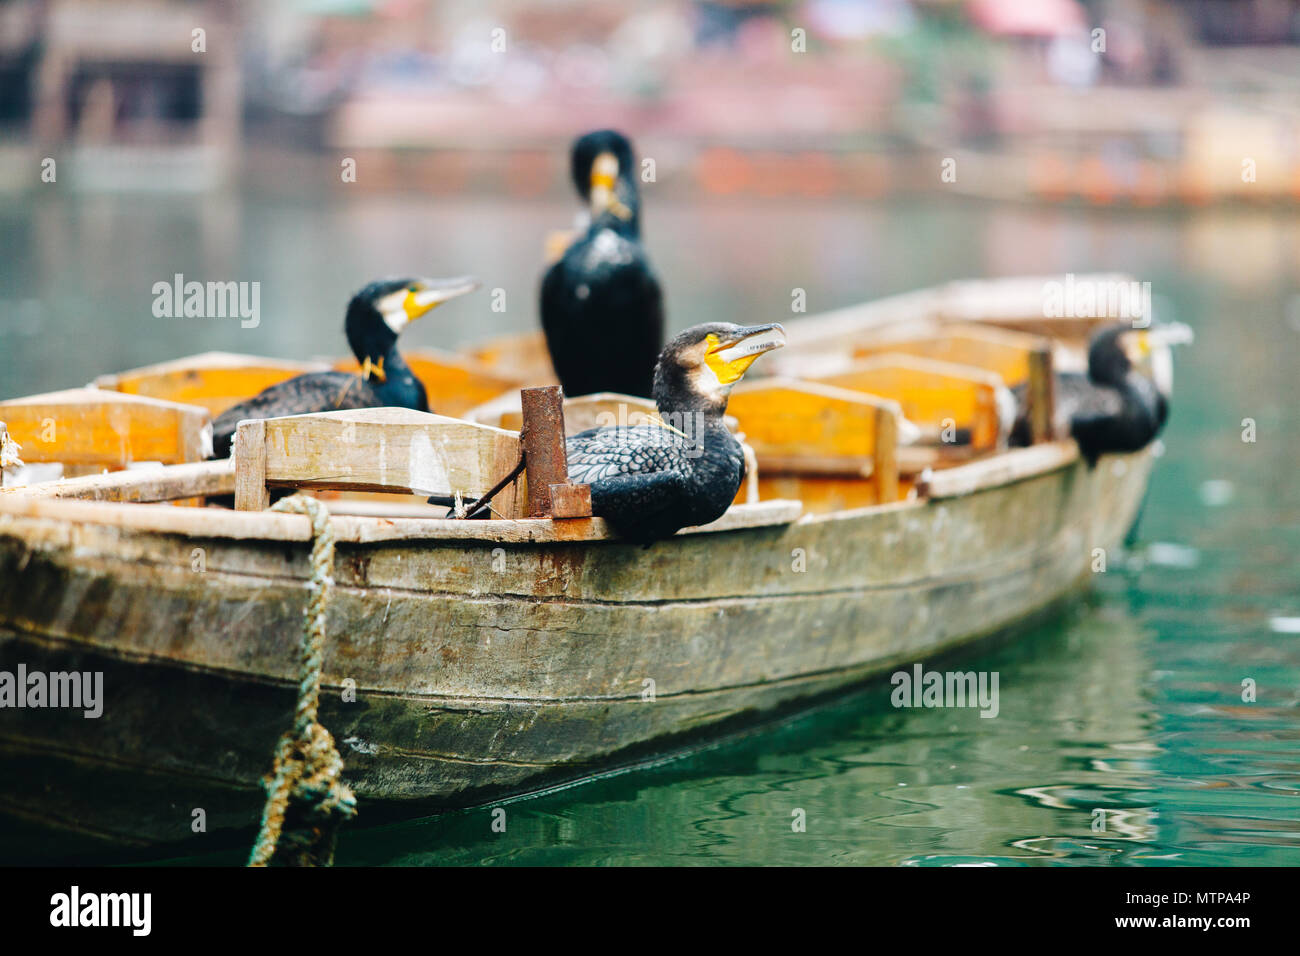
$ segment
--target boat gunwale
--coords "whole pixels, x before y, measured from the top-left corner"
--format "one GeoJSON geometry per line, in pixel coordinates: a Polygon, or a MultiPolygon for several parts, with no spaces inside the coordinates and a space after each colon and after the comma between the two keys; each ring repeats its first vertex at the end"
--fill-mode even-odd
{"type": "MultiPolygon", "coordinates": [[[[311,540],[311,522],[305,515],[179,507],[166,503],[138,503],[126,501],[94,501],[49,497],[17,487],[0,494],[0,525],[7,516],[34,518],[117,527],[134,532],[178,535],[194,538],[303,542],[311,540]]],[[[1076,444],[1071,440],[1013,449],[932,473],[930,490],[914,498],[822,513],[807,513],[801,500],[778,499],[734,505],[720,518],[710,524],[682,529],[673,538],[705,534],[854,519],[871,514],[924,506],[928,502],[986,492],[1036,478],[1071,466],[1080,458],[1076,444]]],[[[531,518],[472,521],[438,518],[337,514],[330,518],[337,542],[347,544],[373,544],[409,541],[470,541],[517,544],[591,544],[621,541],[601,518],[565,519],[531,518]]],[[[141,481],[157,476],[157,470],[141,472],[141,481]]]]}

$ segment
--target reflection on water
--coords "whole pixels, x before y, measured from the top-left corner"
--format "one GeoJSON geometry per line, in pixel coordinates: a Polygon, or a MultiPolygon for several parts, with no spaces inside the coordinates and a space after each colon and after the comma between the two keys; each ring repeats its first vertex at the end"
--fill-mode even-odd
{"type": "MultiPolygon", "coordinates": [[[[785,724],[666,763],[508,804],[506,833],[494,833],[488,808],[343,835],[339,863],[595,863],[1146,864],[1300,864],[1300,635],[1274,619],[1300,618],[1300,429],[1295,365],[1300,335],[1292,275],[1300,261],[1295,217],[1256,210],[1186,215],[951,204],[753,203],[656,205],[649,197],[646,230],[667,290],[671,322],[787,320],[792,288],[804,288],[811,312],[957,277],[1122,268],[1152,282],[1158,309],[1195,327],[1198,344],[1180,354],[1174,414],[1132,554],[1098,579],[1094,595],[1048,623],[966,658],[963,668],[1000,671],[1000,716],[982,720],[974,710],[893,710],[883,683],[785,724]],[[793,810],[806,811],[807,832],[792,832],[793,810]],[[1243,419],[1254,420],[1257,441],[1242,442],[1243,419]],[[1242,700],[1246,680],[1255,682],[1257,700],[1242,700]]],[[[564,202],[525,205],[367,197],[308,206],[270,197],[188,200],[89,197],[74,203],[0,200],[0,397],[80,384],[103,372],[214,348],[296,357],[342,351],[341,310],[351,289],[380,274],[476,272],[488,289],[506,289],[507,312],[494,313],[486,293],[451,305],[409,330],[412,345],[454,344],[533,324],[541,238],[571,217],[564,202]],[[236,320],[162,320],[150,315],[151,285],[179,272],[192,279],[262,281],[262,323],[242,330],[236,320]]],[[[199,861],[237,862],[239,854],[219,854],[199,861]]]]}

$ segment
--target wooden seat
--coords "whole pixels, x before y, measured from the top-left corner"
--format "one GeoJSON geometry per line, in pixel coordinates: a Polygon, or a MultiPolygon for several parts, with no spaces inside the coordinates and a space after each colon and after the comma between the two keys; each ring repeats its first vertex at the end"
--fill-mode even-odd
{"type": "Polygon", "coordinates": [[[210,413],[202,407],[95,388],[81,388],[0,401],[0,420],[5,421],[11,438],[22,446],[21,457],[25,463],[61,463],[75,471],[121,470],[136,462],[186,463],[203,460],[211,450],[210,413]]]}
{"type": "Polygon", "coordinates": [[[898,353],[986,370],[997,374],[1008,387],[1023,386],[1032,440],[1036,443],[1051,439],[1054,400],[1053,361],[1053,345],[1051,339],[975,324],[958,325],[954,324],[928,335],[885,335],[855,344],[854,355],[857,360],[889,353],[898,353]]]}
{"type": "Polygon", "coordinates": [[[897,402],[905,418],[922,429],[924,444],[933,446],[953,457],[967,457],[996,449],[999,440],[998,390],[1005,387],[997,374],[981,369],[923,358],[907,354],[882,353],[870,358],[857,361],[846,371],[817,378],[820,383],[872,394],[897,402]],[[959,434],[965,438],[957,442],[959,434]]]}
{"type": "MultiPolygon", "coordinates": [[[[507,373],[504,369],[495,369],[473,358],[455,353],[432,349],[403,350],[402,356],[426,389],[430,408],[438,414],[460,418],[469,410],[504,392],[518,393],[519,389],[527,383],[524,378],[507,373]]],[[[354,358],[335,362],[334,369],[359,373],[360,367],[354,358]]]]}
{"type": "MultiPolygon", "coordinates": [[[[518,433],[446,417],[399,408],[374,408],[282,417],[238,423],[235,442],[235,489],[237,510],[260,510],[269,504],[269,487],[326,489],[430,495],[457,495],[466,500],[481,497],[516,466],[521,453],[518,433]]],[[[493,507],[503,517],[523,517],[522,481],[515,480],[496,496],[493,507]]]]}
{"type": "Polygon", "coordinates": [[[94,381],[98,388],[204,407],[214,417],[263,390],[300,374],[328,369],[328,364],[317,362],[301,362],[219,351],[213,351],[100,377],[94,381]]]}
{"type": "MultiPolygon", "coordinates": [[[[894,501],[898,496],[897,434],[901,410],[896,402],[859,392],[818,383],[776,378],[738,384],[731,394],[728,410],[737,420],[739,429],[757,456],[761,487],[784,476],[796,476],[809,482],[858,482],[857,491],[864,491],[863,479],[870,478],[873,501],[894,501]]],[[[785,480],[781,494],[786,497],[799,497],[798,489],[785,480]]]]}

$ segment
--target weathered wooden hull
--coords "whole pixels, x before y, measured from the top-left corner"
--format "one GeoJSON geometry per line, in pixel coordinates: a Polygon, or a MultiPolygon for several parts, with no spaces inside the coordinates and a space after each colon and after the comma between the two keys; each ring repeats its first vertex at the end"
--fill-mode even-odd
{"type": "MultiPolygon", "coordinates": [[[[1117,547],[1137,513],[1150,467],[1149,451],[1087,467],[1071,455],[967,494],[804,518],[793,523],[686,534],[645,549],[612,541],[387,540],[338,544],[321,717],[338,741],[362,806],[405,804],[410,808],[468,805],[571,777],[788,707],[1003,628],[1069,593],[1089,576],[1095,548],[1117,547]],[[342,700],[348,680],[356,683],[355,703],[342,700]]],[[[304,541],[204,537],[60,518],[60,503],[0,502],[0,670],[103,671],[106,701],[98,720],[56,710],[0,709],[0,810],[119,841],[166,842],[190,837],[193,809],[204,809],[209,831],[254,826],[262,802],[258,782],[291,712],[309,549],[304,541]]]]}

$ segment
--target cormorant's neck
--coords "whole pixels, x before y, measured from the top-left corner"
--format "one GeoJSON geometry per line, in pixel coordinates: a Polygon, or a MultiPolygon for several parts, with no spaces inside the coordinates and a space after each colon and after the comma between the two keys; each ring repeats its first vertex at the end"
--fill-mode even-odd
{"type": "Polygon", "coordinates": [[[727,398],[702,395],[692,387],[688,371],[674,361],[660,361],[655,368],[652,395],[661,417],[701,416],[706,420],[721,420],[727,408],[727,398]]]}
{"type": "Polygon", "coordinates": [[[639,193],[635,180],[629,176],[620,174],[614,192],[616,202],[620,205],[619,213],[609,208],[592,218],[591,231],[607,228],[628,239],[639,239],[640,233],[639,210],[639,193]]]}
{"type": "Polygon", "coordinates": [[[1118,387],[1122,385],[1133,371],[1132,365],[1119,343],[1119,335],[1122,329],[1112,328],[1102,332],[1089,349],[1088,358],[1088,375],[1092,382],[1099,385],[1118,387]]]}
{"type": "Polygon", "coordinates": [[[410,369],[398,350],[395,339],[383,356],[365,356],[361,358],[363,376],[374,391],[386,405],[405,407],[428,412],[427,395],[423,385],[410,369]]]}

